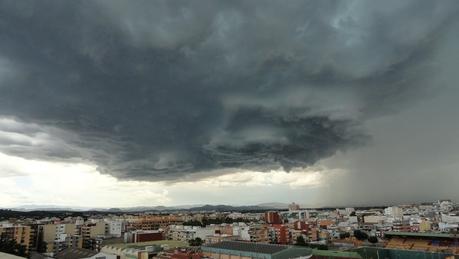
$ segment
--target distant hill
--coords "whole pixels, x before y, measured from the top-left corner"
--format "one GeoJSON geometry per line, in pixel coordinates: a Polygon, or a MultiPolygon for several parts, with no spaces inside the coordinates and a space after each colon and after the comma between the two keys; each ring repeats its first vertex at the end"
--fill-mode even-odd
{"type": "Polygon", "coordinates": [[[222,205],[192,205],[170,206],[142,206],[123,208],[107,208],[63,207],[47,205],[39,206],[41,205],[28,205],[9,209],[9,210],[21,212],[41,211],[58,212],[68,211],[71,212],[87,212],[89,211],[96,212],[96,211],[109,213],[138,212],[152,212],[185,211],[209,211],[226,212],[235,211],[239,212],[244,211],[254,211],[279,210],[286,209],[289,205],[280,203],[263,203],[265,204],[240,206],[222,205]]]}
{"type": "Polygon", "coordinates": [[[11,210],[20,211],[26,211],[24,212],[31,211],[84,211],[93,210],[93,208],[87,207],[71,207],[52,205],[23,205],[25,206],[13,207],[15,208],[10,208],[11,210]]]}
{"type": "Polygon", "coordinates": [[[203,206],[190,208],[189,211],[207,211],[228,212],[232,212],[253,211],[264,211],[268,210],[277,209],[269,206],[262,206],[256,205],[240,206],[220,205],[205,205],[203,206]]]}
{"type": "Polygon", "coordinates": [[[288,204],[284,203],[278,203],[275,202],[271,203],[266,203],[258,204],[257,206],[268,208],[279,209],[288,209],[288,204]]]}
{"type": "Polygon", "coordinates": [[[83,216],[84,214],[83,212],[75,211],[70,211],[66,210],[60,211],[56,210],[46,211],[42,210],[26,211],[8,210],[10,209],[3,210],[5,209],[0,209],[0,221],[5,220],[11,218],[36,218],[36,219],[48,217],[56,217],[79,216],[83,216]]]}

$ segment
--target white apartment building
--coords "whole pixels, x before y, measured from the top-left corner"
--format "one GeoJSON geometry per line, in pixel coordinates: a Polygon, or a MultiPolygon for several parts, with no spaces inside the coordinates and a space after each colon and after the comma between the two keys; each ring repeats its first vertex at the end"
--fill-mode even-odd
{"type": "Polygon", "coordinates": [[[250,241],[250,235],[249,233],[250,227],[245,224],[240,224],[236,225],[233,225],[233,236],[234,236],[241,240],[250,241]]]}
{"type": "Polygon", "coordinates": [[[437,202],[436,207],[439,208],[440,211],[445,213],[450,211],[453,210],[454,206],[453,202],[450,200],[442,200],[437,202]]]}
{"type": "Polygon", "coordinates": [[[384,215],[385,215],[392,218],[397,219],[402,219],[403,217],[403,212],[402,208],[395,206],[391,206],[393,207],[389,207],[384,210],[384,215]]]}
{"type": "Polygon", "coordinates": [[[187,241],[200,237],[203,240],[205,240],[207,236],[212,235],[215,233],[215,228],[211,226],[203,228],[198,226],[189,226],[175,225],[171,225],[168,230],[167,233],[167,238],[173,240],[188,242],[187,241]]]}
{"type": "Polygon", "coordinates": [[[459,215],[453,214],[441,214],[441,221],[445,223],[459,223],[459,215]]]}
{"type": "Polygon", "coordinates": [[[121,237],[122,235],[123,222],[121,221],[109,220],[105,220],[108,225],[108,235],[114,237],[121,237]]]}
{"type": "Polygon", "coordinates": [[[367,215],[369,216],[364,216],[364,223],[373,224],[381,223],[385,221],[386,219],[386,217],[381,215],[367,215]]]}

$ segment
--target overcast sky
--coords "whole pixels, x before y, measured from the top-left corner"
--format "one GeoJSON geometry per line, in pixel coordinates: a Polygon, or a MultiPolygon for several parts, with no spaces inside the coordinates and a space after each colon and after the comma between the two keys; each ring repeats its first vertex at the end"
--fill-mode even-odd
{"type": "Polygon", "coordinates": [[[68,206],[116,207],[191,204],[254,204],[266,202],[295,202],[310,206],[335,206],[404,203],[448,198],[459,200],[459,85],[459,3],[455,1],[136,1],[0,1],[0,207],[40,204],[68,206]]]}

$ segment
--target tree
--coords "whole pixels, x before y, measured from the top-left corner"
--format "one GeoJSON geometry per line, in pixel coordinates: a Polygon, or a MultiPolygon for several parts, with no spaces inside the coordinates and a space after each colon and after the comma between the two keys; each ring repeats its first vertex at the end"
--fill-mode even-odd
{"type": "Polygon", "coordinates": [[[354,232],[354,236],[357,238],[355,239],[362,240],[360,241],[368,239],[368,234],[363,231],[359,230],[355,230],[354,232]]]}
{"type": "Polygon", "coordinates": [[[192,246],[201,246],[203,244],[203,240],[201,238],[197,237],[194,239],[189,240],[189,245],[192,246]]]}
{"type": "Polygon", "coordinates": [[[304,237],[301,235],[297,237],[296,240],[296,245],[302,246],[306,246],[306,243],[304,237]]]}
{"type": "Polygon", "coordinates": [[[328,250],[328,246],[323,244],[319,244],[317,248],[319,250],[328,250]]]}
{"type": "Polygon", "coordinates": [[[375,236],[370,236],[368,239],[369,242],[374,244],[375,243],[379,242],[378,241],[378,238],[375,236]]]}
{"type": "Polygon", "coordinates": [[[184,224],[182,225],[187,226],[206,226],[200,221],[194,220],[190,220],[182,223],[184,224]]]}
{"type": "Polygon", "coordinates": [[[350,237],[350,233],[348,232],[342,232],[344,233],[340,233],[339,236],[340,239],[349,238],[350,237]]]}

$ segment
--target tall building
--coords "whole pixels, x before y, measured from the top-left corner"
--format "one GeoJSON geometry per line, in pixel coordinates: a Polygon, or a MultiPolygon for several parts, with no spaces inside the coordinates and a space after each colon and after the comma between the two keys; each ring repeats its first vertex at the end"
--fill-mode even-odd
{"type": "Polygon", "coordinates": [[[38,223],[32,223],[27,225],[30,226],[31,233],[30,234],[30,240],[29,251],[37,251],[39,247],[38,247],[41,241],[40,232],[41,227],[42,229],[42,224],[38,223]]]}
{"type": "Polygon", "coordinates": [[[81,227],[81,231],[83,238],[84,239],[86,239],[100,237],[106,236],[105,235],[107,231],[107,225],[105,222],[101,221],[97,222],[88,224],[81,227]]]}
{"type": "Polygon", "coordinates": [[[306,222],[302,221],[297,221],[293,223],[293,226],[295,230],[303,230],[307,231],[308,229],[308,224],[306,222]]]}
{"type": "Polygon", "coordinates": [[[107,221],[108,235],[114,237],[121,237],[122,233],[122,225],[123,225],[121,221],[107,221]]]}
{"type": "Polygon", "coordinates": [[[170,225],[175,225],[180,224],[184,221],[181,217],[174,215],[144,215],[146,216],[138,217],[134,218],[128,221],[126,225],[126,231],[137,230],[156,230],[160,228],[165,228],[170,225]]]}
{"type": "Polygon", "coordinates": [[[272,231],[270,232],[275,235],[272,235],[271,238],[271,242],[278,244],[289,244],[291,240],[290,235],[289,229],[287,226],[283,225],[276,224],[271,227],[272,231]]]}
{"type": "Polygon", "coordinates": [[[265,222],[269,224],[282,224],[282,220],[281,217],[278,212],[274,212],[273,211],[269,212],[266,212],[265,215],[265,222]]]}
{"type": "Polygon", "coordinates": [[[0,225],[0,238],[3,240],[13,240],[18,244],[24,246],[27,252],[28,252],[33,243],[33,238],[32,231],[30,226],[26,226],[13,224],[3,224],[5,225],[0,225]]]}
{"type": "Polygon", "coordinates": [[[268,227],[266,225],[258,224],[254,224],[256,225],[251,225],[248,231],[248,234],[250,238],[250,242],[265,243],[269,243],[268,227]]]}
{"type": "Polygon", "coordinates": [[[292,202],[288,207],[289,211],[296,211],[300,210],[300,208],[299,204],[297,204],[294,202],[292,202]]]}
{"type": "Polygon", "coordinates": [[[55,254],[60,251],[66,248],[82,248],[82,240],[81,236],[77,234],[76,224],[47,224],[42,226],[41,231],[42,239],[41,237],[44,252],[50,254],[55,254]]]}
{"type": "Polygon", "coordinates": [[[317,241],[319,238],[319,230],[316,228],[315,227],[311,228],[308,232],[308,240],[313,241],[317,241]]]}
{"type": "Polygon", "coordinates": [[[403,217],[403,212],[402,208],[395,206],[391,206],[393,207],[389,207],[384,210],[384,214],[395,219],[402,219],[403,217]]]}
{"type": "Polygon", "coordinates": [[[102,241],[103,239],[109,231],[107,223],[103,221],[99,221],[95,223],[91,223],[81,226],[81,233],[83,240],[83,248],[99,251],[101,247],[102,241]]]}
{"type": "Polygon", "coordinates": [[[350,207],[346,208],[345,209],[346,215],[348,215],[348,216],[352,214],[354,211],[355,213],[355,209],[350,207]]]}

